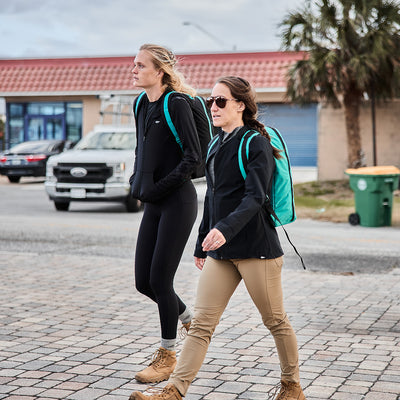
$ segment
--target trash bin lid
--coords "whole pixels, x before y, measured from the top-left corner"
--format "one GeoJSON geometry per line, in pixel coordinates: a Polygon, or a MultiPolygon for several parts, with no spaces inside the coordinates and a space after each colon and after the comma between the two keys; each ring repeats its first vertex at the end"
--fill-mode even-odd
{"type": "Polygon", "coordinates": [[[396,175],[400,174],[400,169],[394,166],[376,166],[372,167],[365,167],[354,169],[355,168],[350,168],[345,171],[346,174],[351,175],[396,175]]]}

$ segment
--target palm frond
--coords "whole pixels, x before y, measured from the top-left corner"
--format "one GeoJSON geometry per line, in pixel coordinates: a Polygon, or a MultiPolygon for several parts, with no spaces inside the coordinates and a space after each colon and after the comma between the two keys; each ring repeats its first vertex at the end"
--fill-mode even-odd
{"type": "Polygon", "coordinates": [[[283,47],[288,50],[306,50],[310,53],[308,60],[296,63],[288,74],[288,95],[295,101],[304,102],[312,98],[319,97],[334,102],[349,88],[355,88],[360,95],[364,92],[368,93],[373,84],[377,97],[391,97],[400,91],[399,71],[400,67],[400,4],[393,0],[315,0],[311,6],[289,14],[280,25],[283,29],[283,47]]]}

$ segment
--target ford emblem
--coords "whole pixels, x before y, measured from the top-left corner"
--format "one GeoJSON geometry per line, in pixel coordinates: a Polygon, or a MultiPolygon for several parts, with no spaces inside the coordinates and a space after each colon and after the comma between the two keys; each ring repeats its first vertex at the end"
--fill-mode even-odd
{"type": "Polygon", "coordinates": [[[85,168],[79,167],[75,167],[70,170],[70,174],[75,177],[80,178],[81,178],[87,175],[87,170],[85,168]]]}

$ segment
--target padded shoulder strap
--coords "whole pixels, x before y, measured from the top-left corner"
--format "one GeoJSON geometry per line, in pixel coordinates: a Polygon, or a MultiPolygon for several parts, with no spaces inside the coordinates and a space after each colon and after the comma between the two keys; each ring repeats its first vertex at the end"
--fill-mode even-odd
{"type": "Polygon", "coordinates": [[[145,93],[145,91],[144,91],[140,93],[137,98],[136,101],[134,112],[135,118],[137,118],[137,114],[140,102],[145,93]]]}
{"type": "Polygon", "coordinates": [[[218,134],[217,136],[216,134],[211,141],[208,146],[207,156],[206,158],[208,161],[209,155],[212,149],[217,142],[219,138],[218,134]]]}
{"type": "Polygon", "coordinates": [[[175,91],[170,91],[172,92],[168,92],[164,98],[163,106],[163,110],[165,117],[167,123],[171,131],[174,136],[177,143],[183,152],[183,146],[180,138],[179,137],[178,133],[172,121],[168,106],[168,102],[170,97],[173,93],[178,93],[175,91]]]}
{"type": "Polygon", "coordinates": [[[203,110],[207,120],[209,133],[210,135],[210,140],[214,137],[213,132],[213,128],[212,123],[204,98],[203,98],[200,96],[196,96],[196,97],[202,106],[203,110]]]}
{"type": "Polygon", "coordinates": [[[246,151],[246,160],[248,160],[249,154],[249,147],[251,139],[261,133],[252,130],[248,130],[242,137],[240,143],[238,151],[238,156],[239,168],[243,178],[245,180],[247,176],[247,172],[245,171],[242,154],[243,154],[243,146],[246,139],[248,133],[252,133],[247,139],[245,151],[246,151]]]}

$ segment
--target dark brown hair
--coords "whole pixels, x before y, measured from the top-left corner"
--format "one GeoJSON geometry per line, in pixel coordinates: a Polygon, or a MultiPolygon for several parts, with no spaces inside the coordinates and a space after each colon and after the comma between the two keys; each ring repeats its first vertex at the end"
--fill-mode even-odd
{"type": "MultiPolygon", "coordinates": [[[[245,106],[243,113],[243,120],[244,124],[257,131],[271,142],[270,136],[262,123],[257,120],[258,110],[255,98],[255,93],[249,82],[241,77],[231,76],[226,76],[217,80],[217,83],[226,85],[229,89],[233,97],[234,98],[242,102],[245,106]]],[[[278,159],[281,158],[279,150],[273,146],[273,156],[278,159]]]]}

